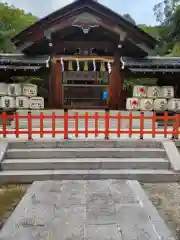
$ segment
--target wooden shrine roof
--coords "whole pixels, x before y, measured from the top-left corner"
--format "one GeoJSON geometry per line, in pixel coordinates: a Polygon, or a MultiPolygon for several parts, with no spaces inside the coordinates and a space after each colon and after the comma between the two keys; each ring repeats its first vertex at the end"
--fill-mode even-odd
{"type": "Polygon", "coordinates": [[[140,42],[146,43],[152,50],[156,46],[157,42],[154,38],[149,35],[137,26],[110,9],[96,1],[92,0],[77,0],[54,12],[38,21],[34,24],[18,34],[12,38],[13,43],[17,46],[21,46],[26,42],[33,41],[33,43],[38,41],[39,39],[43,39],[45,35],[44,35],[46,30],[53,27],[58,24],[61,25],[65,21],[66,23],[68,19],[79,14],[80,11],[89,11],[99,16],[101,15],[107,23],[109,21],[113,22],[120,27],[131,33],[130,36],[136,36],[140,42]],[[35,34],[37,37],[34,38],[35,34]]]}

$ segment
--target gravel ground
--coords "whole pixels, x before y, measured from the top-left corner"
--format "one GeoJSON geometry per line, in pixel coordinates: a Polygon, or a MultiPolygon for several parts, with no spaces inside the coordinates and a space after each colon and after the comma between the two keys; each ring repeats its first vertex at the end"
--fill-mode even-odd
{"type": "Polygon", "coordinates": [[[1,229],[6,220],[7,220],[25,193],[28,187],[28,185],[0,185],[0,229],[1,229]]]}
{"type": "Polygon", "coordinates": [[[142,184],[142,186],[145,191],[159,212],[159,213],[165,221],[168,227],[169,227],[176,237],[176,240],[180,240],[180,184],[178,183],[173,183],[169,184],[165,183],[158,184],[142,184]]]}

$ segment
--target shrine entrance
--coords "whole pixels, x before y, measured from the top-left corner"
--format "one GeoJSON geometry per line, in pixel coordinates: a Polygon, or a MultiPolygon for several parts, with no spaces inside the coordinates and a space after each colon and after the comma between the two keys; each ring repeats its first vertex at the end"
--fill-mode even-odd
{"type": "Polygon", "coordinates": [[[77,72],[73,71],[69,72],[68,71],[63,73],[63,90],[64,106],[68,108],[76,108],[80,109],[89,108],[104,108],[106,107],[103,100],[103,92],[107,90],[108,84],[108,72],[85,71],[81,71],[77,72]]]}

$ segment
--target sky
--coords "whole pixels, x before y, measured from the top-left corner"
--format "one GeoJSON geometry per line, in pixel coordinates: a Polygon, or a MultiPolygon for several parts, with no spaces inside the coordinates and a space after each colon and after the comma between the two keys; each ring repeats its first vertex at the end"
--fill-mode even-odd
{"type": "MultiPolygon", "coordinates": [[[[157,2],[158,4],[159,0],[99,0],[100,3],[103,4],[108,7],[120,14],[122,14],[129,13],[136,22],[138,24],[156,25],[156,20],[154,15],[153,12],[153,7],[157,2]]],[[[63,6],[73,1],[74,0],[0,0],[0,2],[6,2],[15,6],[23,9],[27,12],[31,12],[32,13],[40,18],[45,16],[63,6]]]]}

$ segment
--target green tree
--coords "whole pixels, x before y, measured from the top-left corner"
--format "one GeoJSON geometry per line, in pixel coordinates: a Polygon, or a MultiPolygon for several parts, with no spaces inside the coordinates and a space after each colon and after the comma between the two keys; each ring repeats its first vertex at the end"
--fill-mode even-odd
{"type": "Polygon", "coordinates": [[[25,13],[24,10],[19,9],[14,7],[15,6],[10,6],[6,3],[0,3],[0,52],[11,52],[14,50],[14,46],[12,44],[10,40],[10,38],[26,28],[32,24],[36,21],[37,21],[37,18],[30,13],[25,13]]]}
{"type": "Polygon", "coordinates": [[[159,39],[160,40],[160,44],[159,48],[161,52],[162,55],[169,54],[167,55],[176,56],[180,56],[179,46],[180,42],[180,0],[163,0],[163,1],[159,3],[154,6],[154,12],[156,16],[157,21],[159,21],[161,28],[159,39]]]}

